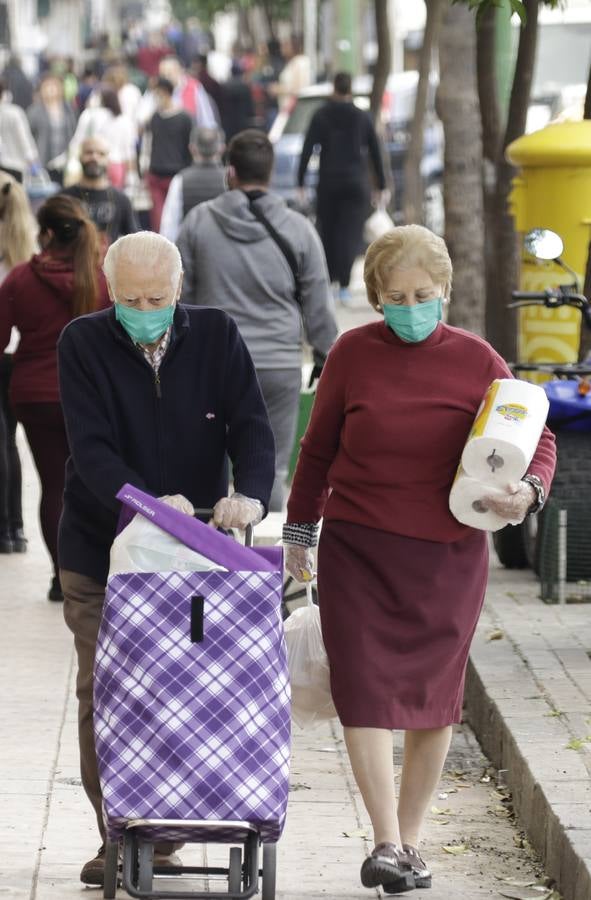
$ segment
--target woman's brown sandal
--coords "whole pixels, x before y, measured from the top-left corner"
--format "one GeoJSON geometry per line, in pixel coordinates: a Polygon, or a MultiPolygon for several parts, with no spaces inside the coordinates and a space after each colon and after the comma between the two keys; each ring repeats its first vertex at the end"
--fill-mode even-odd
{"type": "Polygon", "coordinates": [[[360,875],[363,886],[369,888],[376,887],[382,885],[387,893],[401,893],[415,889],[415,882],[410,864],[406,858],[406,854],[394,843],[385,842],[376,845],[371,855],[363,862],[360,875]]]}

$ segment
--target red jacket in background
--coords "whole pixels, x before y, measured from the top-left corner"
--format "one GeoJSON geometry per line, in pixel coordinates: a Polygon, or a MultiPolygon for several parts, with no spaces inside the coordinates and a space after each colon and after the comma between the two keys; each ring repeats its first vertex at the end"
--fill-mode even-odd
{"type": "MultiPolygon", "coordinates": [[[[62,330],[73,317],[70,305],[73,287],[72,260],[52,257],[45,253],[34,255],[30,262],[16,266],[0,285],[0,353],[9,344],[12,326],[20,332],[20,343],[15,353],[10,388],[11,403],[59,402],[56,344],[62,330]]],[[[110,305],[105,278],[101,270],[99,274],[100,293],[96,309],[103,309],[110,305]]]]}

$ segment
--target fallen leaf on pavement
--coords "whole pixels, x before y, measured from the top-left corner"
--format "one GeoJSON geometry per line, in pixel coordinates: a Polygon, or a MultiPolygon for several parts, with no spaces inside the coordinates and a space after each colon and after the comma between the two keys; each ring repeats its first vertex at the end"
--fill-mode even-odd
{"type": "Polygon", "coordinates": [[[552,900],[553,891],[545,887],[533,886],[535,887],[526,887],[522,889],[511,889],[499,891],[500,896],[507,898],[510,900],[552,900]]]}
{"type": "Polygon", "coordinates": [[[367,829],[361,828],[360,829],[356,829],[348,831],[343,831],[342,834],[346,837],[357,837],[366,838],[368,837],[368,833],[367,829]]]}
{"type": "Polygon", "coordinates": [[[523,880],[502,877],[500,880],[513,887],[517,887],[522,888],[532,887],[536,885],[536,881],[534,880],[523,881],[523,880]]]}
{"type": "Polygon", "coordinates": [[[566,749],[579,750],[583,748],[585,744],[591,742],[591,736],[587,736],[579,739],[578,738],[574,738],[566,745],[566,749]]]}
{"type": "Polygon", "coordinates": [[[457,845],[442,845],[442,849],[447,853],[453,855],[460,855],[469,852],[468,848],[463,844],[459,844],[457,845]]]}
{"type": "Polygon", "coordinates": [[[451,809],[447,808],[440,808],[436,806],[431,806],[431,814],[438,816],[445,815],[449,815],[453,814],[451,809]]]}
{"type": "Polygon", "coordinates": [[[497,640],[504,638],[504,631],[501,629],[495,629],[488,633],[486,640],[490,642],[490,641],[497,640]]]}

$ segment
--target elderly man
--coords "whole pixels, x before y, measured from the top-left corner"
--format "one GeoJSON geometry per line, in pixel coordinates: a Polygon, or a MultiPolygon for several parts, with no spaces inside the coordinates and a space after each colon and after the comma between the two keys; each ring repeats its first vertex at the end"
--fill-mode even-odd
{"type": "MultiPolygon", "coordinates": [[[[191,515],[194,507],[214,508],[213,523],[238,528],[260,521],[267,507],[274,475],[274,441],[250,356],[233,320],[219,309],[178,307],[182,278],[181,261],[177,248],[161,235],[142,232],[122,237],[110,247],[103,262],[113,308],[74,320],[63,332],[59,342],[60,389],[71,455],[67,465],[65,494],[59,539],[60,572],[66,623],[74,634],[78,660],[79,737],[83,786],[95,810],[103,843],[105,839],[93,733],[92,669],[109,565],[109,552],[115,533],[119,509],[116,493],[126,481],[191,515]],[[228,498],[228,456],[232,463],[235,493],[228,498]]],[[[96,857],[85,864],[80,877],[84,884],[102,884],[104,875],[104,842],[96,857]]],[[[174,863],[173,844],[157,846],[158,865],[174,863]]]]}
{"type": "Polygon", "coordinates": [[[192,209],[182,223],[177,240],[185,270],[183,301],[189,304],[216,304],[235,319],[252,356],[268,411],[276,442],[276,477],[269,509],[281,512],[290,457],[295,438],[301,383],[302,344],[304,337],[313,348],[315,365],[320,369],[337,334],[337,327],[332,309],[327,269],[321,244],[313,225],[300,214],[288,208],[282,198],[268,190],[274,158],[273,149],[268,137],[259,131],[248,129],[234,136],[228,148],[227,180],[230,190],[192,209]]]}

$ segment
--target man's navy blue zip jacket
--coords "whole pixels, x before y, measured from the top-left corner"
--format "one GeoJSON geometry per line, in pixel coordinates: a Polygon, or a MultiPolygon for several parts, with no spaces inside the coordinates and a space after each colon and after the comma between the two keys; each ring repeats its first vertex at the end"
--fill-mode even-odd
{"type": "Polygon", "coordinates": [[[58,344],[60,391],[71,455],[67,463],[64,502],[59,534],[59,567],[82,574],[106,585],[110,548],[115,536],[120,505],[114,496],[126,481],[155,496],[182,494],[197,507],[210,508],[228,492],[227,454],[232,462],[235,491],[260,500],[267,509],[274,476],[274,440],[250,355],[233,320],[224,312],[213,308],[179,306],[175,312],[170,343],[157,375],[119,323],[111,309],[76,318],[64,328],[58,344]]]}

